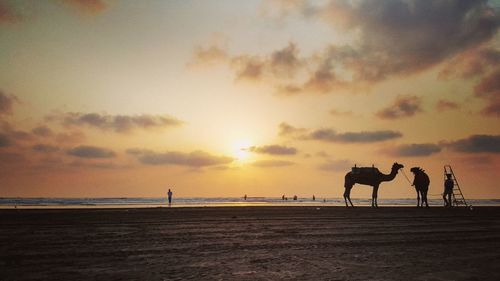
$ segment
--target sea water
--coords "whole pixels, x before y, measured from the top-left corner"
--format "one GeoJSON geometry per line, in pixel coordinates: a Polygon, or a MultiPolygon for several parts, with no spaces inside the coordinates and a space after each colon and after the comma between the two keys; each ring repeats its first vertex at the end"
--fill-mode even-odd
{"type": "MultiPolygon", "coordinates": [[[[108,208],[131,207],[157,207],[168,206],[168,202],[166,198],[157,197],[155,198],[144,198],[140,197],[136,198],[123,197],[121,198],[0,198],[0,208],[108,208]]],[[[178,198],[174,197],[171,207],[195,207],[228,206],[345,206],[344,198],[324,198],[316,197],[316,201],[310,198],[301,198],[284,200],[280,197],[247,197],[246,201],[243,197],[180,197],[178,198]]],[[[386,199],[378,198],[378,206],[416,206],[416,198],[386,199]]],[[[474,206],[500,206],[500,199],[469,199],[467,203],[474,206]]],[[[372,200],[367,198],[365,199],[352,199],[354,206],[370,206],[372,200]]],[[[443,200],[441,199],[429,199],[429,206],[443,206],[443,200]]]]}

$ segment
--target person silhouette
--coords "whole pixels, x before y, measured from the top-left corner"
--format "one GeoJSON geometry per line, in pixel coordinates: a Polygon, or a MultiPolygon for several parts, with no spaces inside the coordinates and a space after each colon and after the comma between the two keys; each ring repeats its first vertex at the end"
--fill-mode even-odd
{"type": "Polygon", "coordinates": [[[453,192],[454,185],[454,181],[451,178],[451,174],[446,174],[447,179],[445,180],[444,185],[444,189],[443,198],[445,206],[446,207],[452,207],[452,201],[451,197],[453,192]]]}
{"type": "Polygon", "coordinates": [[[244,198],[245,202],[247,199],[247,195],[245,193],[244,198]]]}
{"type": "Polygon", "coordinates": [[[171,205],[172,201],[172,196],[173,194],[171,190],[169,188],[167,193],[168,199],[168,204],[171,205]]]}

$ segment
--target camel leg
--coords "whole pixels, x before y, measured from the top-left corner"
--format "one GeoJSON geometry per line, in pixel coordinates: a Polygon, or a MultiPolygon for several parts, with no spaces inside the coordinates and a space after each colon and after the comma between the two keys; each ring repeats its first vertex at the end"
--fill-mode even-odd
{"type": "Polygon", "coordinates": [[[423,206],[424,201],[425,203],[425,204],[427,208],[429,207],[427,199],[427,195],[428,191],[427,190],[423,190],[425,191],[422,191],[422,208],[423,206]]]}
{"type": "Polygon", "coordinates": [[[350,203],[352,207],[354,207],[350,198],[350,194],[352,187],[353,186],[346,186],[345,189],[344,196],[343,194],[345,202],[347,208],[348,206],[349,208],[348,202],[349,200],[349,204],[350,203]]]}
{"type": "Polygon", "coordinates": [[[350,192],[350,189],[346,188],[345,187],[345,191],[343,195],[345,201],[346,207],[349,207],[347,200],[348,196],[350,192]]]}
{"type": "Polygon", "coordinates": [[[416,193],[417,191],[417,207],[420,207],[420,192],[417,188],[416,193]]]}
{"type": "Polygon", "coordinates": [[[377,197],[378,191],[379,186],[377,185],[378,186],[373,186],[372,201],[372,207],[378,207],[377,201],[377,197]]]}

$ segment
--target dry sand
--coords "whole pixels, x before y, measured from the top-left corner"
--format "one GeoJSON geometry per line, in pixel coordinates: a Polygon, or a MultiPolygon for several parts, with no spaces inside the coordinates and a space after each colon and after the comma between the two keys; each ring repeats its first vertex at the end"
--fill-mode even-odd
{"type": "Polygon", "coordinates": [[[404,207],[368,208],[318,207],[215,207],[209,208],[100,209],[88,210],[0,210],[0,280],[263,280],[295,279],[300,280],[500,280],[500,208],[483,207],[472,210],[435,208],[423,209],[404,207]]]}

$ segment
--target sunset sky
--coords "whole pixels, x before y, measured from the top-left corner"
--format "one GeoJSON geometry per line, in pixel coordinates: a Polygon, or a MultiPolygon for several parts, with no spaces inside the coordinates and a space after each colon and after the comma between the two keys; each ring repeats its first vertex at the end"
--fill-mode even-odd
{"type": "MultiPolygon", "coordinates": [[[[453,1],[389,0],[385,1],[219,0],[126,1],[84,0],[0,1],[0,197],[160,197],[171,187],[175,196],[265,196],[342,197],[344,176],[352,166],[375,166],[387,174],[395,161],[404,164],[406,173],[412,180],[411,167],[421,166],[431,176],[430,199],[443,191],[443,165],[452,164],[466,198],[500,198],[500,1],[453,1]]],[[[400,173],[394,181],[382,184],[378,198],[415,197],[415,191],[400,173]]],[[[351,198],[371,197],[371,187],[355,185],[351,198]]]]}

